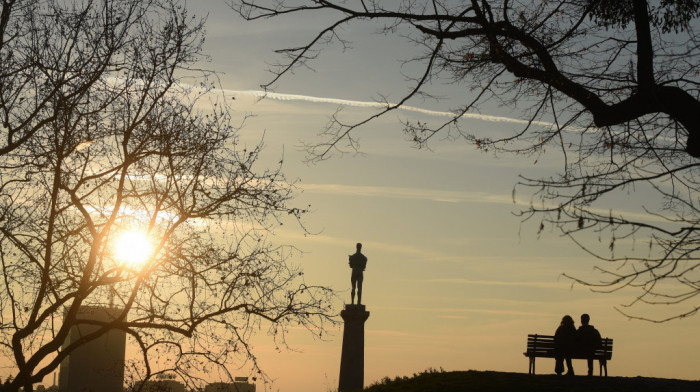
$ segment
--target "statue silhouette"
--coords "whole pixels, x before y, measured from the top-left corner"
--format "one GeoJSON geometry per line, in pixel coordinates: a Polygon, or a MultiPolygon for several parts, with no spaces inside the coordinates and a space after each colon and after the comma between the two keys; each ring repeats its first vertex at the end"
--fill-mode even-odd
{"type": "Polygon", "coordinates": [[[367,259],[361,252],[362,244],[358,242],[356,246],[357,250],[354,255],[349,255],[349,265],[352,270],[351,279],[352,288],[351,295],[351,304],[353,304],[357,287],[357,296],[358,300],[357,304],[360,305],[361,303],[362,292],[363,272],[366,269],[367,259]]]}

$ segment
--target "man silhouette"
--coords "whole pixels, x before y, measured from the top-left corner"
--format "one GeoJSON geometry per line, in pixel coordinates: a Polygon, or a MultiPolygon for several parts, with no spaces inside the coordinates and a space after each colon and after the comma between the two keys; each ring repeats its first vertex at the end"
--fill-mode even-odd
{"type": "Polygon", "coordinates": [[[596,350],[600,347],[602,339],[598,330],[589,324],[590,320],[590,316],[587,314],[581,314],[581,325],[577,331],[577,337],[579,344],[579,349],[582,354],[587,357],[588,367],[588,376],[593,376],[593,356],[596,350]]]}
{"type": "Polygon", "coordinates": [[[363,273],[366,267],[367,259],[361,252],[362,244],[357,242],[356,248],[357,250],[355,254],[349,256],[349,265],[352,270],[351,279],[352,288],[351,293],[351,304],[354,304],[354,300],[357,286],[357,296],[358,300],[357,305],[361,304],[362,291],[363,273]]]}

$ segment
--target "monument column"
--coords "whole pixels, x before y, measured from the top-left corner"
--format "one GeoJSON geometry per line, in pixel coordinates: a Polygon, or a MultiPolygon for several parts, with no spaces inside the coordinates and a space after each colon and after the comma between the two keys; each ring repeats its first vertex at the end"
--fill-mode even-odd
{"type": "Polygon", "coordinates": [[[366,311],[364,305],[359,305],[346,304],[344,309],[340,314],[344,322],[344,326],[338,392],[361,390],[364,385],[364,323],[368,318],[370,313],[366,311]]]}
{"type": "Polygon", "coordinates": [[[349,255],[349,265],[352,270],[351,279],[352,288],[351,293],[351,304],[347,304],[340,314],[344,322],[344,327],[338,392],[361,390],[364,385],[364,324],[370,314],[361,303],[362,293],[363,274],[367,264],[367,258],[361,253],[362,243],[356,243],[356,254],[349,255]],[[357,304],[355,304],[355,296],[357,292],[357,304]]]}

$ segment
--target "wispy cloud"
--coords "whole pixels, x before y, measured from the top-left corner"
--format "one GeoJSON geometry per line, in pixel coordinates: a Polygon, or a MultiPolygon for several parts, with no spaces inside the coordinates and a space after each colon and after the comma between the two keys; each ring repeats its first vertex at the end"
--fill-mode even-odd
{"type": "Polygon", "coordinates": [[[469,319],[469,317],[462,315],[439,315],[438,318],[452,320],[465,320],[469,319]]]}
{"type": "MultiPolygon", "coordinates": [[[[332,184],[304,184],[301,186],[305,192],[324,194],[405,199],[418,200],[425,200],[448,203],[487,203],[507,205],[512,205],[522,208],[529,208],[534,202],[517,196],[514,199],[512,194],[507,195],[483,192],[457,191],[399,187],[370,186],[332,184]]],[[[668,223],[672,225],[669,221],[660,216],[618,209],[614,209],[612,215],[616,217],[645,222],[668,223]]],[[[610,213],[610,209],[591,207],[589,211],[605,216],[610,213]]],[[[556,208],[555,204],[545,205],[540,204],[537,208],[556,208]]]]}
{"type": "Polygon", "coordinates": [[[370,186],[347,185],[337,184],[303,184],[302,187],[305,192],[328,194],[395,198],[425,200],[453,203],[468,202],[484,202],[502,204],[512,204],[512,197],[509,195],[490,194],[485,192],[475,192],[440,190],[398,187],[370,186]]]}
{"type": "Polygon", "coordinates": [[[572,285],[571,281],[561,282],[535,282],[501,281],[474,280],[457,278],[440,278],[436,279],[430,279],[426,282],[435,283],[449,283],[456,284],[475,285],[498,286],[519,287],[542,288],[560,288],[572,285]]]}
{"type": "Polygon", "coordinates": [[[455,308],[433,307],[398,307],[374,306],[373,310],[380,310],[409,311],[415,313],[435,313],[448,314],[454,316],[477,313],[480,314],[505,315],[530,316],[533,315],[545,315],[546,313],[512,309],[496,309],[474,308],[455,308]]]}
{"type": "Polygon", "coordinates": [[[435,335],[425,334],[421,334],[410,332],[401,331],[395,330],[391,330],[371,329],[371,328],[367,330],[367,334],[372,335],[378,335],[396,337],[414,337],[412,338],[418,337],[427,338],[432,337],[435,335]]]}

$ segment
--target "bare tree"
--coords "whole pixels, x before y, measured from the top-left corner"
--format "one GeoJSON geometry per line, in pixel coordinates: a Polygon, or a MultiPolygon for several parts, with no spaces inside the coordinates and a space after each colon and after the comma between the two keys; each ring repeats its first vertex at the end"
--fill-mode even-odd
{"type": "Polygon", "coordinates": [[[306,212],[290,205],[296,189],[277,168],[265,169],[256,165],[263,144],[246,147],[239,142],[226,105],[211,95],[206,72],[193,72],[202,58],[203,22],[192,17],[175,0],[78,2],[3,0],[0,24],[0,107],[3,143],[0,156],[0,357],[11,362],[9,381],[0,388],[4,391],[30,390],[78,347],[114,329],[122,331],[141,349],[135,368],[142,379],[168,370],[185,378],[211,366],[259,366],[249,343],[254,331],[268,327],[278,345],[284,345],[287,325],[303,326],[319,334],[330,319],[330,290],[305,285],[301,271],[286,262],[292,248],[274,245],[269,239],[271,229],[286,219],[298,220],[306,212]],[[119,253],[136,243],[118,244],[119,236],[135,232],[149,244],[140,263],[119,253]],[[81,307],[96,305],[115,309],[117,316],[108,322],[81,318],[81,307]],[[72,326],[96,325],[94,332],[64,345],[72,326]]]}
{"type": "Polygon", "coordinates": [[[549,146],[549,154],[562,154],[561,172],[549,178],[524,178],[515,188],[527,188],[535,197],[531,206],[521,213],[526,218],[541,217],[541,231],[548,225],[558,228],[602,261],[596,268],[602,275],[589,280],[573,279],[600,291],[634,290],[633,300],[623,306],[651,304],[671,305],[672,314],[651,317],[621,309],[624,314],[660,321],[692,315],[700,308],[699,215],[697,170],[700,154],[699,47],[697,18],[700,14],[700,2],[693,0],[613,0],[531,1],[527,0],[473,1],[432,0],[427,2],[366,0],[355,2],[320,0],[276,1],[230,0],[231,7],[247,20],[288,17],[318,13],[317,21],[335,15],[332,21],[306,42],[297,46],[278,50],[285,58],[272,69],[274,76],[267,88],[299,66],[306,65],[322,53],[324,45],[335,43],[347,48],[349,41],[343,28],[349,24],[371,21],[377,25],[379,34],[403,36],[423,50],[420,55],[404,59],[422,71],[409,76],[408,92],[397,103],[384,102],[384,108],[361,122],[346,122],[336,113],[320,140],[309,145],[310,160],[321,160],[356,147],[357,128],[420,97],[429,96],[430,87],[443,83],[458,84],[473,93],[448,122],[432,124],[406,122],[403,129],[418,147],[423,147],[436,135],[461,138],[485,151],[541,155],[549,146]],[[465,129],[460,117],[489,101],[520,110],[527,125],[507,136],[472,133],[465,129]],[[625,214],[611,209],[610,196],[641,192],[655,195],[647,199],[640,214],[625,214]],[[602,251],[583,234],[606,235],[610,240],[602,251]],[[643,251],[630,244],[641,238],[650,243],[643,251]]]}

